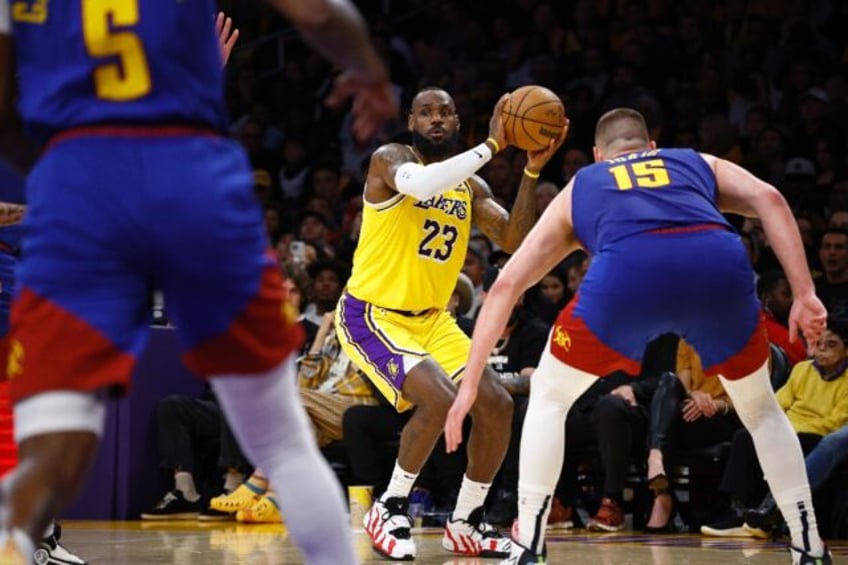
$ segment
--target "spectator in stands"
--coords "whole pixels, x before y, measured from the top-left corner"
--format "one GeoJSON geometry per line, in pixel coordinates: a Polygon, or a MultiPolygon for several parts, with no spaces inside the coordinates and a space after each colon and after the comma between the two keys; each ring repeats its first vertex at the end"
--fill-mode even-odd
{"type": "Polygon", "coordinates": [[[304,209],[301,213],[299,227],[297,234],[297,239],[315,247],[321,257],[333,257],[334,249],[331,243],[331,229],[330,220],[323,214],[314,210],[304,209]]]}
{"type": "Polygon", "coordinates": [[[474,300],[468,315],[470,317],[475,317],[481,303],[482,298],[484,277],[487,270],[487,266],[482,254],[474,247],[469,246],[462,269],[462,272],[468,276],[474,286],[474,300]]]}
{"type": "Polygon", "coordinates": [[[200,398],[183,395],[171,395],[157,402],[156,425],[161,466],[173,473],[174,488],[170,490],[150,509],[141,514],[142,520],[188,520],[193,519],[210,520],[231,519],[231,515],[207,507],[209,496],[203,496],[201,481],[210,480],[215,468],[225,469],[223,489],[227,493],[233,492],[244,482],[245,474],[250,471],[250,466],[240,449],[212,392],[209,388],[200,398]]]}
{"type": "MultiPolygon", "coordinates": [[[[797,435],[804,453],[809,454],[822,438],[848,423],[848,326],[829,319],[827,329],[815,345],[814,358],[795,365],[786,384],[777,391],[777,401],[786,414],[797,435]]],[[[726,536],[751,535],[744,528],[743,512],[745,508],[751,508],[762,501],[767,489],[750,434],[744,427],[736,432],[720,485],[720,491],[730,496],[725,513],[712,523],[701,527],[702,534],[710,536],[726,536]]],[[[815,516],[808,516],[809,521],[815,520],[815,516]]]]}
{"type": "Polygon", "coordinates": [[[817,294],[827,308],[830,319],[837,320],[844,323],[848,323],[848,231],[837,228],[829,228],[824,231],[821,240],[819,250],[819,256],[823,272],[820,276],[814,279],[817,294]]]}
{"type": "Polygon", "coordinates": [[[807,357],[806,343],[801,336],[792,343],[789,338],[788,323],[789,312],[793,301],[791,290],[785,274],[780,270],[773,270],[762,273],[757,281],[757,293],[762,305],[765,323],[769,341],[779,346],[786,354],[792,366],[807,357]]]}
{"type": "Polygon", "coordinates": [[[568,183],[573,177],[579,169],[591,163],[589,156],[586,152],[579,148],[573,147],[565,151],[563,155],[561,167],[561,187],[568,183]]]}
{"type": "Polygon", "coordinates": [[[668,472],[673,466],[675,449],[682,447],[689,449],[709,446],[731,439],[735,431],[741,427],[741,423],[733,410],[732,402],[717,378],[706,378],[699,357],[693,348],[681,338],[677,351],[676,371],[662,374],[659,380],[659,385],[651,401],[648,440],[649,453],[647,463],[648,487],[653,491],[654,499],[646,530],[651,533],[673,532],[673,500],[670,489],[670,477],[668,472]]]}
{"type": "Polygon", "coordinates": [[[318,326],[322,324],[324,315],[334,310],[349,275],[347,267],[336,260],[329,260],[316,261],[307,267],[307,271],[311,280],[311,286],[306,305],[303,311],[303,316],[318,326]]]}
{"type": "Polygon", "coordinates": [[[540,217],[543,212],[558,193],[559,189],[555,183],[546,181],[538,184],[536,190],[536,212],[537,218],[540,217]]]}
{"type": "MultiPolygon", "coordinates": [[[[838,430],[825,436],[804,459],[811,490],[815,493],[824,486],[833,475],[839,465],[848,461],[848,424],[838,430]]],[[[743,528],[753,536],[767,538],[780,520],[780,512],[772,495],[769,492],[757,508],[746,510],[743,515],[744,523],[743,528]]]]}

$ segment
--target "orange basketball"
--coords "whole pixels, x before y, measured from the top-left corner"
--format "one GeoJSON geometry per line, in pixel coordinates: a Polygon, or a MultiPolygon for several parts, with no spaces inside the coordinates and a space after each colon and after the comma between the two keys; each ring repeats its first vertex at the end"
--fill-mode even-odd
{"type": "Polygon", "coordinates": [[[566,120],[564,106],[560,98],[549,89],[535,85],[527,85],[519,88],[512,92],[509,100],[503,108],[504,123],[507,140],[513,145],[525,151],[534,151],[542,149],[548,146],[550,139],[555,138],[559,135],[566,120]]]}

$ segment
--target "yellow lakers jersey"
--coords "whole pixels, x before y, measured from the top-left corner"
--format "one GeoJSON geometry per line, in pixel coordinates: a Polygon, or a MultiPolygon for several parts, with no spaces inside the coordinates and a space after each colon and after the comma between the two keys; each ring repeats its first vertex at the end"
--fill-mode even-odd
{"type": "Polygon", "coordinates": [[[442,309],[447,305],[465,259],[471,228],[472,189],[467,182],[425,201],[400,193],[380,204],[364,204],[359,242],[354,254],[352,274],[348,282],[348,292],[358,299],[390,309],[416,311],[434,308],[442,309]]]}

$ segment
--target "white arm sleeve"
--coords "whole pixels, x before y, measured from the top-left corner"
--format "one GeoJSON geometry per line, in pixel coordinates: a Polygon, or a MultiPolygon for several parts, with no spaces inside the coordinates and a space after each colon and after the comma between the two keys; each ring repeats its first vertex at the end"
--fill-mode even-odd
{"type": "Polygon", "coordinates": [[[7,0],[0,0],[0,34],[11,34],[10,8],[7,0]]]}
{"type": "Polygon", "coordinates": [[[429,164],[425,166],[417,163],[406,163],[397,169],[394,181],[398,192],[415,197],[419,200],[426,200],[436,195],[444,192],[454,187],[471,176],[492,158],[492,152],[488,145],[483,143],[462,153],[440,162],[429,164]]]}

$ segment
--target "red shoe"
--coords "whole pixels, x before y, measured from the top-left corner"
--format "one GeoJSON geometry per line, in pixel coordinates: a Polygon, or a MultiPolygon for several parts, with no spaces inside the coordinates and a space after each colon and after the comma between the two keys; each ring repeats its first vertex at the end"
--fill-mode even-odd
{"type": "Polygon", "coordinates": [[[604,497],[596,514],[587,522],[587,529],[594,531],[598,531],[615,532],[623,530],[625,525],[625,518],[623,509],[612,499],[604,497]]]}
{"type": "Polygon", "coordinates": [[[547,522],[547,528],[555,528],[570,529],[574,527],[573,516],[573,509],[569,506],[567,507],[563,505],[558,497],[554,497],[553,500],[547,522]]]}

